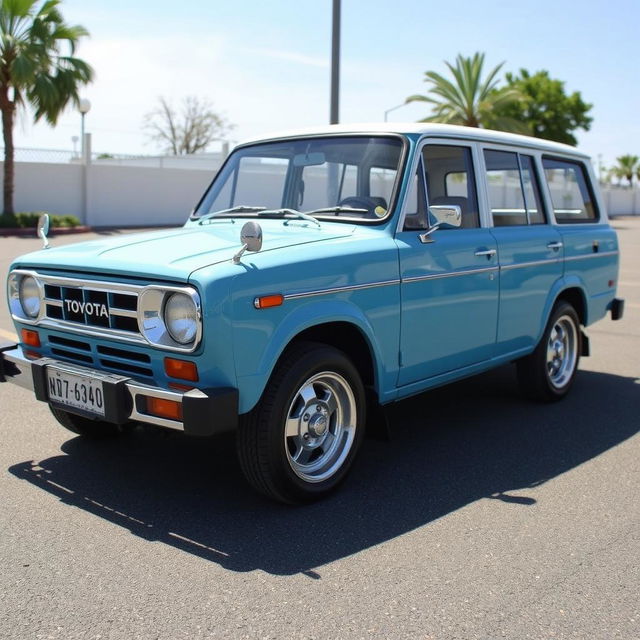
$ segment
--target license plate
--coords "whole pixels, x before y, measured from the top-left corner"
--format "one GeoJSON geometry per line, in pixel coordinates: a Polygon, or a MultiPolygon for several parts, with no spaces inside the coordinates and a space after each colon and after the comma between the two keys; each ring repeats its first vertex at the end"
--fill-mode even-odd
{"type": "Polygon", "coordinates": [[[47,367],[47,380],[49,400],[60,404],[78,409],[97,415],[105,416],[103,385],[102,381],[88,377],[74,374],[47,367]]]}

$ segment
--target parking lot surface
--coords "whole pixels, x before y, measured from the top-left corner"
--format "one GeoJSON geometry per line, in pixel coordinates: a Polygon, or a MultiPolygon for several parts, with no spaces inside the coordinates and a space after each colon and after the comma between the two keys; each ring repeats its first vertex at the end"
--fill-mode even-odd
{"type": "MultiPolygon", "coordinates": [[[[236,462],[232,437],[202,441],[143,427],[116,441],[86,442],[58,426],[45,405],[14,385],[0,385],[0,638],[107,639],[286,638],[553,639],[640,638],[640,248],[640,219],[616,219],[622,254],[618,296],[626,299],[625,319],[615,323],[608,318],[589,328],[592,356],[583,359],[573,391],[565,401],[552,405],[534,405],[519,396],[511,365],[397,404],[390,409],[391,442],[367,439],[349,481],[332,498],[305,508],[288,508],[265,501],[246,487],[236,462]]],[[[0,277],[4,283],[11,258],[41,245],[36,239],[0,238],[0,277]]],[[[13,333],[3,294],[0,310],[0,339],[13,333]]],[[[89,234],[53,239],[53,245],[97,237],[89,234]]]]}

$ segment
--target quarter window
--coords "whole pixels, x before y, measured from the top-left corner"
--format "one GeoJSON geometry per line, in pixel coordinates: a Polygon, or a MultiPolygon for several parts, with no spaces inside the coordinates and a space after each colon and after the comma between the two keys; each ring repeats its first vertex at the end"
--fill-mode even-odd
{"type": "Polygon", "coordinates": [[[542,161],[546,179],[550,192],[556,220],[559,224],[580,223],[595,221],[598,217],[594,201],[589,188],[584,166],[580,163],[545,157],[542,161]]]}

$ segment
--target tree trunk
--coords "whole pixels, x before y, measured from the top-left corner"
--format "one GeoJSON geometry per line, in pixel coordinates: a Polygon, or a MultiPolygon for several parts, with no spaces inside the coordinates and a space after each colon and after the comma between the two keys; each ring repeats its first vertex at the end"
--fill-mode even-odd
{"type": "Polygon", "coordinates": [[[4,148],[4,169],[3,192],[3,215],[14,215],[13,201],[14,187],[14,157],[13,134],[13,125],[15,109],[15,104],[9,98],[9,88],[5,85],[0,88],[0,109],[2,112],[2,121],[4,148]]]}

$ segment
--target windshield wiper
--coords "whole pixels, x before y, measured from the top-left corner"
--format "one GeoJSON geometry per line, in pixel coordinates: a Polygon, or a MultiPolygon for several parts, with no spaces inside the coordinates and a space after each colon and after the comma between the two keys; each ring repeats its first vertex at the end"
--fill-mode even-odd
{"type": "Polygon", "coordinates": [[[267,216],[271,215],[276,216],[284,216],[289,215],[306,220],[315,224],[319,227],[321,227],[320,222],[312,216],[306,213],[301,212],[297,210],[288,208],[282,208],[278,209],[264,209],[257,213],[260,216],[267,216]]]}
{"type": "Polygon", "coordinates": [[[332,213],[338,214],[339,213],[368,213],[370,210],[363,208],[356,208],[344,206],[333,206],[335,207],[330,207],[315,209],[309,212],[309,214],[332,213]]]}
{"type": "Polygon", "coordinates": [[[267,208],[263,206],[257,206],[239,205],[234,207],[230,208],[207,213],[199,218],[199,224],[215,216],[222,215],[238,213],[254,213],[261,212],[267,208]]]}

